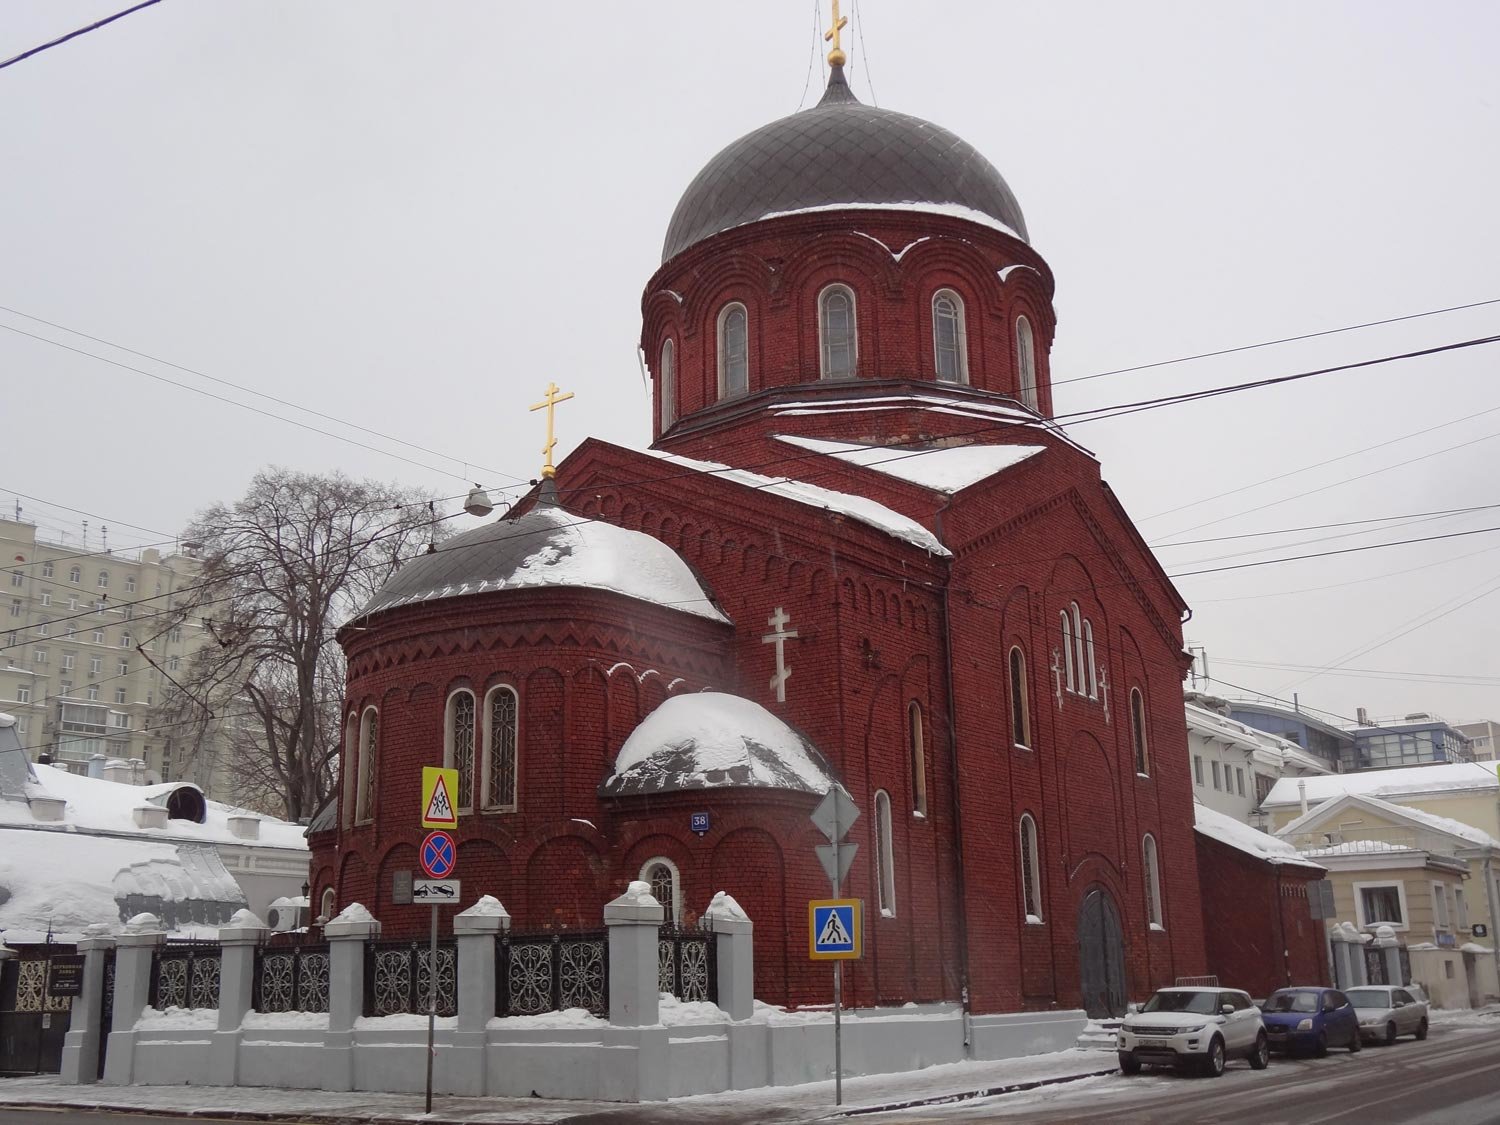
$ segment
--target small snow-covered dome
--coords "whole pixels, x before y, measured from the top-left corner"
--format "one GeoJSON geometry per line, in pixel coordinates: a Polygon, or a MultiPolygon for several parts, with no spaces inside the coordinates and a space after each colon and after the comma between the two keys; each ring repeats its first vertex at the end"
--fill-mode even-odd
{"type": "Polygon", "coordinates": [[[686,189],[674,212],[664,241],[663,262],[716,233],[777,215],[813,210],[884,207],[952,214],[999,229],[1027,242],[1025,221],[1016,198],[996,168],[974,147],[942,127],[912,116],[860,103],[849,89],[840,66],[833,67],[825,95],[816,106],[769,123],[736,140],[712,158],[686,189]]]}
{"type": "Polygon", "coordinates": [[[714,788],[755,788],[788,790],[822,795],[835,784],[834,770],[810,740],[756,702],[725,693],[705,692],[668,698],[631,733],[617,755],[613,771],[600,788],[601,795],[618,796],[714,788]]]}
{"type": "Polygon", "coordinates": [[[354,620],[404,605],[517,589],[568,587],[604,590],[720,622],[727,621],[691,567],[675,551],[652,536],[569,512],[556,504],[550,480],[538,504],[522,517],[500,520],[448,539],[433,552],[409,562],[384,585],[354,620]]]}

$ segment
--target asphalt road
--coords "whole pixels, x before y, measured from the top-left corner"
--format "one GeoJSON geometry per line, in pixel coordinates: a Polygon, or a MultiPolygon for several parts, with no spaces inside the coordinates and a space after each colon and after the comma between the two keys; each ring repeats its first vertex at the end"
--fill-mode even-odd
{"type": "Polygon", "coordinates": [[[1425,1043],[1403,1038],[1391,1047],[1368,1046],[1357,1055],[1334,1049],[1325,1059],[1286,1059],[1276,1056],[1267,1072],[1252,1072],[1244,1062],[1232,1062],[1221,1079],[1182,1077],[1164,1072],[1094,1078],[1024,1094],[859,1118],[870,1125],[951,1125],[955,1122],[1014,1122],[1092,1125],[1246,1125],[1493,1125],[1500,1122],[1500,1027],[1436,1029],[1425,1043]]]}

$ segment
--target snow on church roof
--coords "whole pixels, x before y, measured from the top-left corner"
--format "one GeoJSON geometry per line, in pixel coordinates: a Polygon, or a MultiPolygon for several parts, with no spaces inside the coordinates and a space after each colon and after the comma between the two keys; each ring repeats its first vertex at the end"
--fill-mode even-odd
{"type": "Polygon", "coordinates": [[[716,607],[689,565],[671,548],[651,536],[566,511],[544,493],[542,500],[522,517],[495,521],[447,540],[436,551],[411,560],[382,587],[354,620],[396,607],[442,599],[525,588],[579,587],[603,590],[724,623],[729,619],[716,607]]]}
{"type": "Polygon", "coordinates": [[[764,788],[823,794],[835,783],[831,765],[808,739],[759,704],[735,695],[711,692],[669,697],[635,728],[617,755],[613,771],[600,788],[601,795],[618,796],[713,788],[764,788]]]}
{"type": "Polygon", "coordinates": [[[951,495],[1045,451],[1045,446],[977,444],[926,449],[918,449],[837,442],[791,435],[777,435],[777,440],[808,450],[829,455],[842,462],[857,465],[935,491],[951,495]]]}
{"type": "Polygon", "coordinates": [[[1309,862],[1288,842],[1263,832],[1202,804],[1194,803],[1195,830],[1207,837],[1273,865],[1293,865],[1318,868],[1317,864],[1309,862]]]}
{"type": "Polygon", "coordinates": [[[1365,795],[1390,799],[1455,795],[1470,792],[1494,791],[1500,788],[1494,764],[1485,764],[1461,762],[1386,770],[1370,770],[1303,778],[1282,778],[1273,786],[1264,803],[1269,806],[1288,806],[1300,804],[1301,794],[1299,783],[1305,782],[1306,797],[1310,803],[1318,803],[1347,794],[1365,795]]]}
{"type": "Polygon", "coordinates": [[[770,477],[716,463],[693,459],[653,449],[639,451],[670,464],[702,472],[804,504],[841,514],[935,555],[950,556],[950,552],[931,531],[918,522],[868,498],[823,488],[786,477],[770,477]]]}

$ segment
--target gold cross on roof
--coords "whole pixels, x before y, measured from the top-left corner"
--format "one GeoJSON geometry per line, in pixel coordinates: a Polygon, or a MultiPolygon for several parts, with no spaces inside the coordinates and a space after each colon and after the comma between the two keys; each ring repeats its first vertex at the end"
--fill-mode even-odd
{"type": "Polygon", "coordinates": [[[560,393],[554,382],[549,382],[544,400],[530,407],[530,412],[546,409],[546,442],[542,448],[545,457],[542,472],[543,478],[553,478],[555,474],[552,458],[552,452],[557,443],[554,433],[554,409],[557,404],[573,398],[574,392],[560,393]]]}
{"type": "Polygon", "coordinates": [[[828,62],[830,66],[843,66],[846,60],[845,54],[841,48],[841,38],[840,33],[848,22],[847,17],[841,17],[839,13],[839,0],[832,0],[832,22],[830,28],[824,35],[824,40],[832,43],[832,49],[828,56],[828,62]]]}

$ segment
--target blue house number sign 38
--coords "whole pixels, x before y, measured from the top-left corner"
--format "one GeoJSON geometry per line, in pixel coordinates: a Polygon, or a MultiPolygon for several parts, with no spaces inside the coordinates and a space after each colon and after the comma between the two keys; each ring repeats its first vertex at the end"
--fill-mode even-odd
{"type": "Polygon", "coordinates": [[[696,812],[691,814],[690,826],[692,831],[701,836],[707,833],[710,829],[710,816],[708,812],[696,812]]]}

